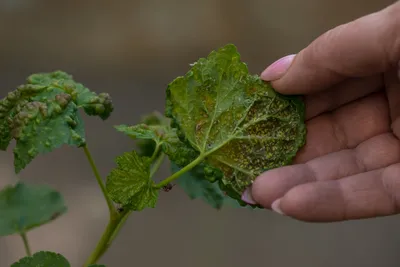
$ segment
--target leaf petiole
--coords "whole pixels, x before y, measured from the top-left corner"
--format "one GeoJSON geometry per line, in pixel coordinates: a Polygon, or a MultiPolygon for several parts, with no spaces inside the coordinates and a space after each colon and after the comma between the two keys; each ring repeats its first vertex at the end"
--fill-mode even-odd
{"type": "Polygon", "coordinates": [[[167,178],[163,180],[159,183],[154,185],[155,188],[159,189],[167,185],[173,181],[179,178],[180,176],[189,171],[193,168],[195,167],[203,161],[205,157],[205,155],[201,155],[198,157],[193,161],[184,167],[167,178]]]}
{"type": "Polygon", "coordinates": [[[28,257],[32,256],[31,251],[27,237],[26,233],[24,232],[23,231],[20,235],[23,241],[23,242],[27,256],[30,256],[28,257]]]}
{"type": "Polygon", "coordinates": [[[97,168],[92,157],[88,148],[86,144],[84,147],[83,145],[83,149],[91,167],[98,183],[100,187],[105,199],[107,203],[110,214],[110,217],[114,217],[117,212],[112,200],[111,199],[108,194],[106,188],[104,184],[97,168]]]}

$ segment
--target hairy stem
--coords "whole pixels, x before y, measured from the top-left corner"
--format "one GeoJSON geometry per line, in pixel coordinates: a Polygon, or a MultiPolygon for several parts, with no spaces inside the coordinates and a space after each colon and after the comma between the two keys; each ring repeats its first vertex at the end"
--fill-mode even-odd
{"type": "Polygon", "coordinates": [[[111,217],[115,214],[116,214],[116,210],[114,205],[108,194],[105,186],[97,168],[93,159],[87,146],[86,144],[83,148],[86,156],[88,160],[98,183],[100,187],[104,197],[107,203],[110,214],[110,218],[111,217]]]}
{"type": "Polygon", "coordinates": [[[27,237],[25,232],[24,232],[20,234],[21,238],[22,238],[25,249],[27,256],[32,256],[31,251],[27,237]]]}
{"type": "Polygon", "coordinates": [[[184,167],[177,172],[176,172],[169,177],[163,180],[159,183],[153,186],[158,189],[159,189],[167,185],[171,182],[178,178],[185,173],[189,171],[203,161],[203,160],[205,156],[200,155],[200,156],[193,161],[189,164],[184,167]]]}

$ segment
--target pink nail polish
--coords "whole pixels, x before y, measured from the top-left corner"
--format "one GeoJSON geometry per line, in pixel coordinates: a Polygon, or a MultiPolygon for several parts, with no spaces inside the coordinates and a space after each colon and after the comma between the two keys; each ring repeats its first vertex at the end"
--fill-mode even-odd
{"type": "Polygon", "coordinates": [[[285,215],[282,211],[280,207],[281,199],[278,199],[274,201],[271,205],[271,209],[277,213],[283,215],[285,215]]]}
{"type": "Polygon", "coordinates": [[[241,197],[242,200],[247,203],[253,205],[257,204],[254,200],[251,193],[251,186],[247,188],[243,193],[241,197]]]}
{"type": "Polygon", "coordinates": [[[296,55],[292,54],[284,57],[276,61],[264,70],[260,76],[263,80],[267,81],[271,81],[279,79],[282,77],[290,66],[293,60],[296,55]]]}

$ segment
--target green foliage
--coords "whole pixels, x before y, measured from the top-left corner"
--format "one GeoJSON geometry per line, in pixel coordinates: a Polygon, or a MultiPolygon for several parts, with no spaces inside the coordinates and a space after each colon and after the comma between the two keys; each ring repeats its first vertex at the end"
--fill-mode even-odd
{"type": "MultiPolygon", "coordinates": [[[[169,132],[171,129],[170,124],[170,120],[157,111],[152,112],[152,113],[142,117],[141,121],[141,125],[142,124],[150,126],[158,126],[161,128],[157,129],[163,133],[167,131],[169,132]]],[[[139,139],[133,138],[136,139],[136,144],[138,147],[138,153],[143,156],[146,156],[151,157],[156,149],[156,144],[157,146],[156,140],[152,139],[139,139]]],[[[165,140],[165,134],[163,139],[165,140]]]]}
{"type": "Polygon", "coordinates": [[[219,169],[223,175],[219,177],[221,189],[233,198],[240,199],[241,194],[253,181],[259,174],[266,170],[290,164],[297,152],[305,143],[306,128],[304,122],[304,108],[303,103],[299,98],[280,95],[267,83],[263,82],[258,76],[250,75],[246,65],[240,61],[240,56],[234,45],[228,45],[216,51],[211,52],[208,57],[199,59],[185,76],[179,77],[169,84],[167,91],[167,100],[166,115],[173,120],[173,126],[180,130],[178,135],[187,147],[194,149],[200,158],[204,159],[206,166],[219,169]]]}
{"type": "Polygon", "coordinates": [[[17,262],[11,265],[11,267],[71,267],[70,263],[68,261],[65,257],[60,254],[52,252],[45,251],[41,251],[36,253],[30,257],[28,256],[21,259],[17,262]]]}
{"type": "Polygon", "coordinates": [[[50,73],[41,73],[32,75],[27,79],[26,83],[10,93],[0,101],[0,149],[6,151],[12,139],[16,139],[16,146],[14,150],[14,163],[16,173],[20,172],[39,154],[44,154],[52,151],[65,144],[78,147],[85,145],[85,135],[83,122],[77,110],[82,107],[88,115],[97,116],[103,119],[107,119],[113,110],[112,102],[108,94],[95,94],[81,84],[74,81],[70,75],[60,71],[50,73]]]}
{"type": "MultiPolygon", "coordinates": [[[[108,249],[127,219],[131,211],[139,211],[156,206],[160,190],[169,191],[171,183],[175,180],[191,199],[201,199],[216,209],[220,209],[226,206],[255,208],[255,205],[248,205],[240,199],[242,193],[261,172],[291,163],[297,152],[305,143],[306,129],[304,121],[304,103],[296,96],[285,96],[278,93],[267,83],[262,81],[258,76],[249,74],[246,64],[241,61],[235,45],[226,45],[194,63],[185,75],[177,78],[168,84],[165,115],[155,112],[143,117],[140,123],[132,126],[124,124],[115,126],[116,130],[134,139],[139,150],[124,153],[116,158],[116,166],[109,174],[105,184],[86,145],[84,125],[78,109],[83,109],[87,115],[107,119],[114,110],[109,94],[96,94],[81,84],[74,81],[70,75],[60,71],[30,75],[24,84],[0,100],[0,150],[7,150],[12,140],[16,141],[14,152],[15,173],[19,173],[38,155],[50,152],[64,145],[82,147],[109,208],[109,222],[96,247],[85,263],[84,267],[106,267],[95,264],[108,249]],[[158,183],[153,182],[153,178],[166,156],[170,159],[172,175],[158,183]]],[[[29,185],[20,182],[13,186],[9,186],[0,191],[0,236],[20,233],[28,256],[30,251],[26,232],[55,219],[66,211],[62,195],[47,186],[29,185]]],[[[60,254],[42,251],[22,259],[10,267],[70,267],[68,261],[60,254]]]]}
{"type": "MultiPolygon", "coordinates": [[[[222,192],[217,183],[210,182],[209,180],[205,179],[204,172],[204,168],[195,168],[193,171],[187,172],[181,176],[177,179],[177,183],[186,193],[190,199],[202,199],[207,203],[214,208],[219,210],[225,206],[237,207],[241,207],[237,201],[231,198],[222,192]]],[[[179,167],[173,163],[171,165],[171,171],[175,172],[179,171],[179,167]]]]}
{"type": "Polygon", "coordinates": [[[24,233],[34,228],[47,223],[55,219],[67,211],[63,198],[60,194],[47,186],[43,185],[28,185],[20,182],[13,186],[8,186],[0,191],[0,236],[4,236],[19,233],[24,233]]]}
{"type": "Polygon", "coordinates": [[[164,147],[176,142],[177,138],[176,134],[176,130],[171,128],[170,124],[170,120],[158,112],[155,112],[143,117],[140,124],[132,126],[122,125],[114,126],[118,131],[123,133],[135,140],[138,147],[138,154],[142,156],[151,157],[153,156],[155,159],[159,154],[159,150],[157,155],[152,155],[158,147],[164,147]]]}
{"type": "Polygon", "coordinates": [[[117,157],[116,162],[118,166],[117,168],[113,169],[107,178],[106,188],[112,200],[117,203],[131,210],[140,211],[147,207],[154,208],[158,198],[158,191],[153,187],[154,183],[150,178],[150,166],[151,162],[148,157],[139,156],[134,150],[117,157]]]}
{"type": "MultiPolygon", "coordinates": [[[[21,259],[17,262],[11,265],[11,267],[71,267],[71,266],[67,259],[62,255],[61,254],[47,251],[40,251],[31,256],[28,256],[21,259]]],[[[104,265],[93,264],[88,266],[89,267],[107,267],[104,265]]]]}

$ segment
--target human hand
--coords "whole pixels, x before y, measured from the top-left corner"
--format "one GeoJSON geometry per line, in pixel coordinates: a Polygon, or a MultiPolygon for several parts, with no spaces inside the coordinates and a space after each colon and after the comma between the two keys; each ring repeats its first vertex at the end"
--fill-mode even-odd
{"type": "Polygon", "coordinates": [[[243,199],[250,203],[257,203],[266,208],[271,208],[277,212],[304,221],[327,222],[385,216],[400,213],[400,32],[400,0],[387,8],[331,30],[324,34],[295,56],[288,56],[274,63],[260,75],[264,80],[271,81],[275,89],[283,94],[302,94],[306,105],[307,143],[296,157],[293,165],[267,171],[255,180],[254,184],[243,194],[243,199]]]}

